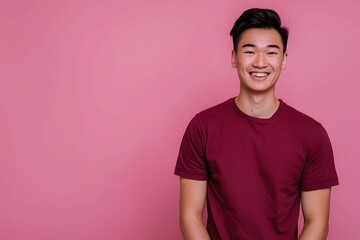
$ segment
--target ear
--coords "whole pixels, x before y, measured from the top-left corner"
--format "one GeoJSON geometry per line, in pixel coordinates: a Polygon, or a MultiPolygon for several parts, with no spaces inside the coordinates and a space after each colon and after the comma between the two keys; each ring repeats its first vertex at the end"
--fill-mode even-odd
{"type": "Polygon", "coordinates": [[[233,68],[237,68],[237,65],[236,54],[235,50],[232,51],[231,64],[233,68]]]}
{"type": "Polygon", "coordinates": [[[287,57],[288,55],[286,51],[284,54],[284,57],[282,63],[281,69],[284,70],[286,67],[287,61],[287,57]]]}

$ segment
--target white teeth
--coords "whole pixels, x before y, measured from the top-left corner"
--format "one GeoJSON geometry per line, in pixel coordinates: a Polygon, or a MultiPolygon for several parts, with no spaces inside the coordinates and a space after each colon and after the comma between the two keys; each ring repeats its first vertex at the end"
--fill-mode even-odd
{"type": "Polygon", "coordinates": [[[257,72],[256,72],[249,73],[253,76],[258,77],[264,77],[268,75],[268,73],[257,72]]]}

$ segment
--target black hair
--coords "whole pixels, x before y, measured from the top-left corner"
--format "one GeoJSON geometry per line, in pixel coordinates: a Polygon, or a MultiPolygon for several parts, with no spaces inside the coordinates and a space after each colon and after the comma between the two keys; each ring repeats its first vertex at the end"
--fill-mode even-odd
{"type": "Polygon", "coordinates": [[[238,46],[240,39],[242,33],[248,29],[252,28],[269,29],[274,29],[280,34],[282,41],[284,49],[284,53],[286,52],[288,37],[288,29],[281,26],[281,20],[278,14],[274,10],[268,9],[253,8],[245,11],[236,21],[233,27],[230,32],[233,39],[233,48],[235,52],[237,52],[238,46]]]}

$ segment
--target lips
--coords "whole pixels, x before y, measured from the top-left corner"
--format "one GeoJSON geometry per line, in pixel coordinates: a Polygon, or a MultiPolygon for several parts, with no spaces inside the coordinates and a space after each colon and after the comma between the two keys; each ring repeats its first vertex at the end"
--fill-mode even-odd
{"type": "Polygon", "coordinates": [[[270,74],[267,72],[250,72],[250,75],[255,77],[258,78],[264,78],[268,76],[270,74]]]}

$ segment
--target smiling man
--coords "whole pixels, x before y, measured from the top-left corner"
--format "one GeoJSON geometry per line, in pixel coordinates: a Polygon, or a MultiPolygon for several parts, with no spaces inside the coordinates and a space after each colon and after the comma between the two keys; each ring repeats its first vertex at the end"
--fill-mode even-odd
{"type": "Polygon", "coordinates": [[[267,9],[249,9],[243,13],[235,23],[230,33],[233,39],[232,66],[237,70],[240,82],[240,95],[197,114],[190,122],[183,137],[174,174],[180,176],[180,227],[185,240],[218,239],[265,240],[294,240],[298,238],[298,218],[301,203],[304,218],[304,227],[300,235],[301,240],[318,240],[327,239],[330,199],[330,188],[338,184],[331,144],[328,136],[322,125],[313,119],[289,106],[275,96],[275,86],[282,70],[286,67],[288,30],[281,26],[280,18],[275,11],[267,9]],[[208,212],[207,227],[204,226],[202,217],[205,204],[208,212]]]}

